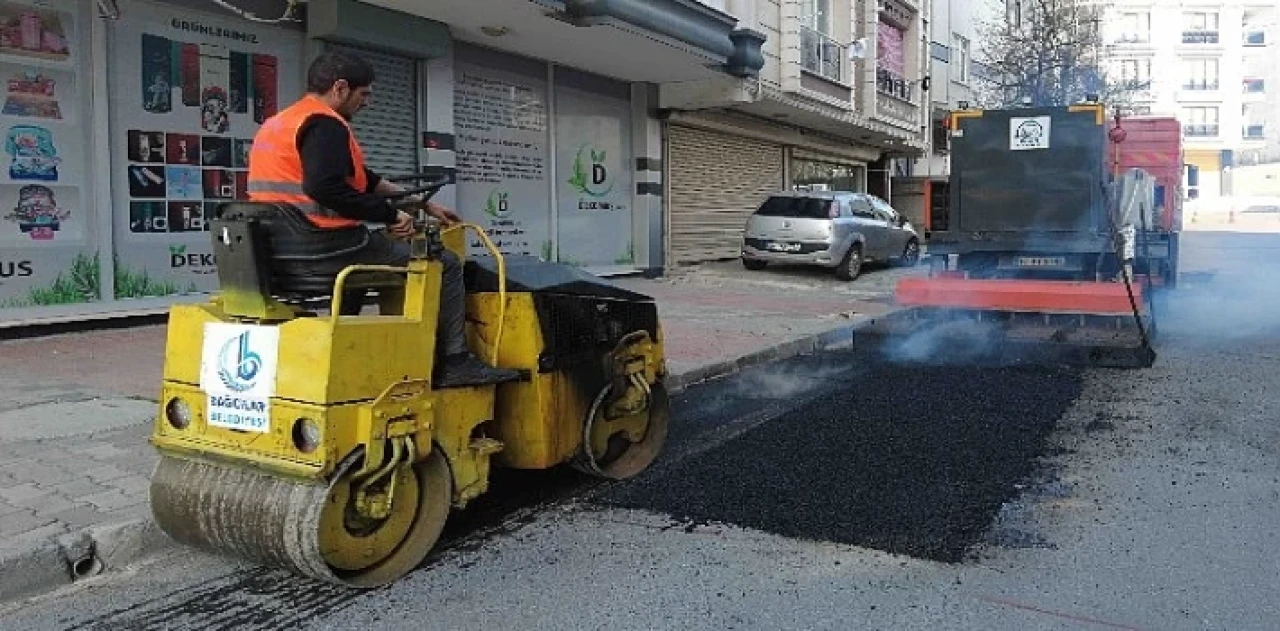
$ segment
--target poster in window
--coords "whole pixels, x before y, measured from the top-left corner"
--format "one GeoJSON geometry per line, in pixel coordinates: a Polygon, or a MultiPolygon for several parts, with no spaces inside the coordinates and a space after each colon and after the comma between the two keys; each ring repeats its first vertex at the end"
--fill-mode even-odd
{"type": "MultiPolygon", "coordinates": [[[[516,73],[455,61],[454,114],[456,134],[458,212],[465,219],[482,227],[499,250],[505,254],[550,258],[551,253],[548,166],[548,129],[545,83],[516,73]]],[[[483,243],[473,237],[468,245],[469,255],[488,255],[483,243]]]]}
{"type": "Polygon", "coordinates": [[[87,35],[76,20],[85,5],[69,0],[0,0],[0,162],[0,309],[30,308],[87,302],[100,299],[95,208],[89,204],[91,127],[82,123],[89,104],[86,91],[81,89],[87,35]]]}
{"type": "Polygon", "coordinates": [[[559,235],[559,261],[570,265],[598,267],[635,264],[632,202],[634,193],[631,140],[631,110],[629,101],[558,84],[556,89],[557,119],[557,191],[559,235]]]}
{"type": "Polygon", "coordinates": [[[110,21],[108,45],[112,94],[112,177],[114,206],[130,211],[116,214],[117,263],[123,275],[133,280],[117,287],[117,299],[215,290],[217,284],[208,224],[219,204],[246,197],[247,151],[261,123],[275,113],[282,95],[290,101],[301,96],[302,32],[298,29],[256,24],[229,16],[186,9],[177,6],[133,1],[129,20],[110,21]]]}

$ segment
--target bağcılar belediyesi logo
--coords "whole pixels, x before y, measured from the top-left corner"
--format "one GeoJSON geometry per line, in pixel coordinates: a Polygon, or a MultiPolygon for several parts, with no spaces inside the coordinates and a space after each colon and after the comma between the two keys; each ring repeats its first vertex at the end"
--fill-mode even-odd
{"type": "Polygon", "coordinates": [[[250,331],[246,331],[224,343],[220,351],[218,359],[218,374],[223,385],[233,392],[244,392],[253,388],[256,383],[256,379],[262,368],[262,357],[252,349],[250,331]]]}

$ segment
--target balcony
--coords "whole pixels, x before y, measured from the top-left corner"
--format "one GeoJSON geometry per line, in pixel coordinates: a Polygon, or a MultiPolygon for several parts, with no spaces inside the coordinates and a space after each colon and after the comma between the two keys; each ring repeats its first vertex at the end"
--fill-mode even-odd
{"type": "Polygon", "coordinates": [[[830,37],[811,28],[802,26],[800,31],[802,52],[801,63],[803,70],[831,81],[839,83],[847,83],[846,62],[846,47],[830,37]]]}
{"type": "Polygon", "coordinates": [[[1220,32],[1216,29],[1211,30],[1201,29],[1189,29],[1182,32],[1182,43],[1185,45],[1213,45],[1220,44],[1220,32]]]}
{"type": "Polygon", "coordinates": [[[1183,126],[1183,136],[1189,138],[1218,138],[1220,131],[1220,124],[1187,124],[1183,126]]]}
{"type": "Polygon", "coordinates": [[[1199,81],[1192,81],[1184,82],[1181,89],[1190,92],[1211,92],[1220,90],[1220,83],[1217,81],[1208,81],[1203,80],[1199,81]]]}
{"type": "Polygon", "coordinates": [[[1150,32],[1130,32],[1120,34],[1112,39],[1112,44],[1119,45],[1143,45],[1151,43],[1150,32]]]}
{"type": "Polygon", "coordinates": [[[884,68],[877,68],[877,90],[880,94],[891,96],[904,101],[914,103],[914,86],[912,82],[888,69],[884,68]]]}

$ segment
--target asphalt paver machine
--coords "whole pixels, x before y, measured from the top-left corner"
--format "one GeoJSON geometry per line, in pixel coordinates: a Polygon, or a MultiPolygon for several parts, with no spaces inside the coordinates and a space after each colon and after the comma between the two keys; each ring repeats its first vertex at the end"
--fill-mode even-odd
{"type": "Polygon", "coordinates": [[[952,112],[948,124],[951,139],[950,212],[945,222],[935,225],[928,244],[929,275],[901,279],[895,290],[895,303],[906,308],[903,316],[885,319],[866,333],[882,341],[896,342],[958,322],[982,324],[983,346],[996,353],[1048,352],[1100,366],[1149,367],[1156,357],[1151,343],[1155,332],[1153,289],[1172,285],[1176,275],[1176,239],[1169,239],[1170,225],[1157,216],[1157,181],[1147,169],[1119,167],[1125,134],[1120,119],[1109,125],[1104,104],[1088,102],[1069,106],[952,112]]]}

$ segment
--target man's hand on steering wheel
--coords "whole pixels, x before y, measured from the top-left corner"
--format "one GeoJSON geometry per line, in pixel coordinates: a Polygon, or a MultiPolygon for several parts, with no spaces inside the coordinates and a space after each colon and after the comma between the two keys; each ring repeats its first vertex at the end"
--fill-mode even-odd
{"type": "Polygon", "coordinates": [[[401,238],[407,238],[412,235],[414,228],[414,216],[402,210],[397,212],[397,217],[395,222],[389,226],[389,230],[392,235],[401,238]]]}
{"type": "Polygon", "coordinates": [[[430,202],[426,202],[426,210],[427,214],[439,220],[447,225],[458,223],[462,221],[461,217],[454,212],[443,206],[430,202]]]}

